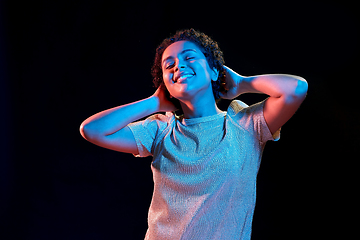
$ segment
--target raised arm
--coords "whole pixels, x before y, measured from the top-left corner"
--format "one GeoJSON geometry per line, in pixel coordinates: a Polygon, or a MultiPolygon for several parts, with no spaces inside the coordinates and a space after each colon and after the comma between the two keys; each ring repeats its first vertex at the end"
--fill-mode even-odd
{"type": "Polygon", "coordinates": [[[226,79],[225,88],[228,91],[223,93],[220,96],[226,99],[232,99],[243,93],[263,93],[269,95],[269,97],[266,101],[264,108],[264,117],[271,132],[274,133],[284,124],[289,120],[299,107],[305,98],[308,87],[306,80],[301,77],[292,75],[280,74],[259,75],[246,77],[240,75],[229,68],[225,66],[226,72],[226,79]]]}
{"type": "Polygon", "coordinates": [[[139,154],[134,137],[130,129],[126,126],[130,123],[157,112],[167,111],[171,111],[175,110],[174,105],[166,99],[163,88],[159,88],[151,97],[135,102],[112,108],[98,113],[86,119],[80,126],[80,133],[85,139],[99,146],[117,151],[135,154],[139,154]]]}

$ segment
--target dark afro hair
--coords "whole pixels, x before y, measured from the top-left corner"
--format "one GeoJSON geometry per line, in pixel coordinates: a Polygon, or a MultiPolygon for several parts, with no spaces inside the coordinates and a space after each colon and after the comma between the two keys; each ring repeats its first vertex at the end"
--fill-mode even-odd
{"type": "Polygon", "coordinates": [[[223,54],[218,45],[215,41],[205,34],[195,30],[191,28],[185,30],[177,31],[176,34],[168,38],[164,39],[162,43],[157,47],[156,51],[154,63],[151,69],[153,80],[155,87],[160,87],[163,83],[163,76],[161,62],[163,53],[167,47],[173,43],[178,41],[185,40],[190,41],[196,44],[202,51],[206,58],[209,65],[211,69],[216,68],[219,72],[219,76],[217,81],[212,81],[212,86],[214,97],[217,102],[221,99],[219,93],[223,91],[224,89],[221,83],[224,82],[225,74],[223,54]]]}

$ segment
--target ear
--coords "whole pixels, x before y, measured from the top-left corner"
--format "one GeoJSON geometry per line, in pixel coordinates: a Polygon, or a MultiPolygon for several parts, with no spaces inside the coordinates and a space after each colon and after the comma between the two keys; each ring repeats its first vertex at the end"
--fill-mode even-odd
{"type": "Polygon", "coordinates": [[[214,67],[211,72],[211,80],[213,81],[217,81],[218,77],[219,77],[219,73],[218,69],[217,69],[214,67]]]}

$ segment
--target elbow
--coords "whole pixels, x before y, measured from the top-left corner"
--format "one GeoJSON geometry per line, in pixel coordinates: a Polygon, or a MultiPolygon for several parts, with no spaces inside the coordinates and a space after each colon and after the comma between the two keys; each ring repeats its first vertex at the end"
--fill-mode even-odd
{"type": "Polygon", "coordinates": [[[299,77],[296,77],[293,82],[294,83],[292,88],[289,89],[291,89],[288,93],[287,95],[291,98],[296,99],[304,99],[307,93],[308,89],[308,85],[307,81],[303,78],[299,77]]]}
{"type": "Polygon", "coordinates": [[[300,77],[297,77],[294,82],[294,83],[293,87],[289,89],[289,91],[285,94],[283,95],[286,102],[292,104],[290,103],[300,102],[300,103],[305,99],[308,89],[308,84],[306,80],[300,77]]]}
{"type": "Polygon", "coordinates": [[[87,139],[87,135],[89,135],[87,133],[86,124],[82,123],[80,126],[79,130],[81,135],[84,139],[87,139]]]}
{"type": "Polygon", "coordinates": [[[85,120],[80,126],[80,133],[83,138],[88,141],[92,143],[96,144],[100,141],[102,141],[103,137],[106,136],[102,131],[101,132],[95,124],[95,127],[93,122],[87,122],[87,120],[85,120]]]}
{"type": "Polygon", "coordinates": [[[94,137],[91,130],[89,128],[88,124],[82,123],[79,130],[82,137],[88,141],[92,142],[92,140],[94,137]]]}
{"type": "Polygon", "coordinates": [[[297,81],[297,82],[294,92],[295,97],[305,98],[304,97],[306,96],[308,89],[308,84],[306,80],[302,78],[298,78],[297,81]]]}

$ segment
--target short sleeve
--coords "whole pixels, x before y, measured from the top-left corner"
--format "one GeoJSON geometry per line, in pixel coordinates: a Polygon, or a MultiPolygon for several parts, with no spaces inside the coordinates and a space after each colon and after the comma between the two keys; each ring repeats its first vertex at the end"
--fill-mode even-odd
{"type": "Polygon", "coordinates": [[[142,121],[139,121],[128,124],[128,126],[132,132],[134,136],[137,146],[139,154],[134,156],[139,157],[143,157],[152,156],[153,154],[154,141],[155,141],[157,136],[167,127],[171,117],[171,114],[164,115],[160,114],[156,114],[149,117],[142,121]]]}
{"type": "Polygon", "coordinates": [[[228,114],[243,128],[247,131],[255,135],[259,140],[259,141],[264,143],[269,140],[276,141],[280,140],[280,128],[276,133],[272,134],[265,120],[263,112],[264,106],[266,100],[263,101],[250,106],[248,106],[244,103],[238,100],[235,100],[231,102],[228,110],[228,114]]]}

